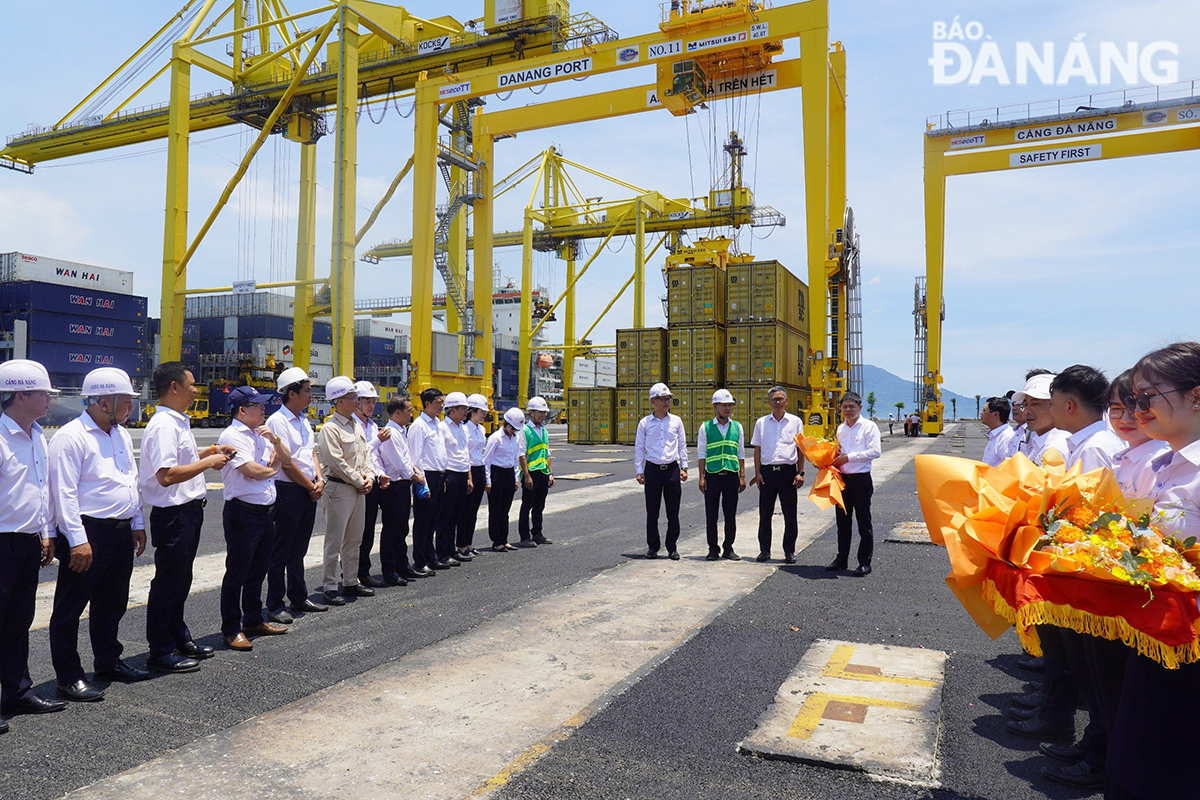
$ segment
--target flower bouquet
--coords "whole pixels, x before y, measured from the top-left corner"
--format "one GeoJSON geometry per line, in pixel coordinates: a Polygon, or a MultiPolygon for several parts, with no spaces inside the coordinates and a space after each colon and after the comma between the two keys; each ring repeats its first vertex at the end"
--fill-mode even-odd
{"type": "Polygon", "coordinates": [[[819,469],[809,493],[810,500],[819,508],[826,510],[836,505],[844,509],[842,494],[844,483],[840,472],[833,464],[840,451],[840,446],[836,439],[828,439],[816,437],[807,437],[801,434],[795,436],[795,441],[806,460],[819,469]]]}

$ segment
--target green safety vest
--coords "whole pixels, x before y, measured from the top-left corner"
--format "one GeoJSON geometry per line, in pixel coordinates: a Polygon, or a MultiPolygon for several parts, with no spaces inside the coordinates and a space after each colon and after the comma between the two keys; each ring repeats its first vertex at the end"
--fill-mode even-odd
{"type": "Polygon", "coordinates": [[[525,438],[527,467],[530,472],[540,471],[548,474],[550,470],[548,458],[549,457],[548,434],[543,426],[541,435],[536,433],[533,425],[526,425],[523,430],[525,438]]]}
{"type": "Polygon", "coordinates": [[[736,421],[731,419],[725,436],[721,435],[714,420],[708,420],[705,425],[706,450],[704,454],[704,468],[706,473],[715,473],[728,471],[733,472],[739,472],[737,445],[741,434],[740,424],[736,421]]]}

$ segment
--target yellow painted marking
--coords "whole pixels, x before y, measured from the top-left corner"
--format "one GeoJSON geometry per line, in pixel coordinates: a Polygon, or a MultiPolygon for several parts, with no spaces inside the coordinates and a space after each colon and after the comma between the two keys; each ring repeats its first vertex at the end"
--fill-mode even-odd
{"type": "Polygon", "coordinates": [[[835,649],[823,671],[823,676],[858,681],[879,682],[931,687],[938,687],[938,682],[929,680],[869,674],[848,669],[855,650],[853,645],[839,645],[835,649]]]}
{"type": "Polygon", "coordinates": [[[478,787],[467,797],[468,799],[481,798],[506,785],[513,776],[521,772],[543,754],[548,751],[556,744],[564,740],[585,723],[590,716],[590,709],[585,708],[574,715],[554,731],[535,744],[478,787]]]}
{"type": "Polygon", "coordinates": [[[556,480],[584,480],[610,476],[613,473],[589,472],[561,475],[556,476],[556,480]]]}
{"type": "Polygon", "coordinates": [[[919,704],[865,697],[814,692],[808,696],[788,731],[787,736],[800,739],[809,739],[824,715],[826,706],[832,702],[906,710],[920,710],[923,706],[919,704]]]}
{"type": "Polygon", "coordinates": [[[207,490],[223,490],[224,486],[223,482],[211,482],[206,484],[207,490]]]}
{"type": "Polygon", "coordinates": [[[597,457],[598,458],[574,459],[572,463],[613,463],[627,461],[630,459],[626,458],[597,457]]]}

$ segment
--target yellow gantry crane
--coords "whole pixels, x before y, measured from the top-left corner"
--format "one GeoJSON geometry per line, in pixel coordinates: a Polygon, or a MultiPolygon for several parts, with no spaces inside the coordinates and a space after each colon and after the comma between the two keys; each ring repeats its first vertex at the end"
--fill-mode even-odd
{"type": "MultiPolygon", "coordinates": [[[[807,283],[835,298],[846,271],[848,243],[841,227],[845,206],[845,51],[828,37],[828,0],[811,0],[768,8],[755,0],[670,0],[657,31],[623,39],[590,14],[572,14],[565,0],[532,6],[509,0],[485,0],[483,19],[463,24],[449,17],[420,19],[401,7],[364,0],[336,0],[293,14],[281,0],[189,0],[177,14],[55,126],[14,136],[0,154],[0,164],[28,172],[44,161],[167,138],[161,357],[179,357],[185,295],[220,290],[188,288],[186,268],[265,140],[278,133],[301,147],[296,279],[251,287],[293,286],[297,294],[294,340],[297,366],[305,366],[314,314],[332,315],[336,371],[352,370],[355,248],[381,206],[360,229],[356,224],[357,113],[364,104],[414,96],[414,154],[388,191],[393,192],[407,173],[413,177],[412,391],[436,385],[488,393],[491,372],[492,206],[494,195],[494,143],[517,133],[665,108],[675,115],[694,113],[712,99],[739,90],[765,92],[802,87],[807,283]],[[188,230],[188,152],[191,133],[241,123],[260,131],[194,236],[188,230]],[[484,98],[513,90],[653,65],[655,83],[483,114],[484,98]],[[333,239],[329,278],[315,278],[315,149],[331,117],[334,142],[333,239]],[[461,335],[463,360],[480,353],[481,375],[432,372],[433,271],[445,282],[448,329],[461,335]],[[132,102],[162,75],[170,82],[168,104],[131,110],[132,102]],[[193,67],[218,76],[228,87],[196,97],[190,91],[193,67]],[[467,207],[473,211],[473,297],[467,297],[467,207]],[[122,92],[160,54],[168,61],[127,96],[122,92]],[[800,57],[778,60],[786,40],[799,40],[800,57]],[[329,304],[315,302],[314,287],[327,284],[329,304]],[[447,184],[445,204],[438,208],[438,172],[447,184]]],[[[809,431],[825,432],[830,424],[832,399],[845,385],[845,347],[816,350],[804,418],[809,431]]],[[[809,336],[815,347],[846,326],[831,323],[825,303],[809,314],[809,336]]],[[[630,209],[641,254],[647,221],[667,207],[638,199],[630,209]]],[[[634,276],[635,322],[644,322],[645,257],[639,257],[634,276]]],[[[532,219],[522,232],[524,247],[532,250],[532,219]]]]}

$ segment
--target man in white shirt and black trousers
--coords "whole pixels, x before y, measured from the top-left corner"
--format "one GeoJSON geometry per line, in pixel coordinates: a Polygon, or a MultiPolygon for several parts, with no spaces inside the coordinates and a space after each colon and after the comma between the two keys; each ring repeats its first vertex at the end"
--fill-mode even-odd
{"type": "MultiPolygon", "coordinates": [[[[374,487],[366,494],[364,524],[364,529],[359,551],[358,576],[360,584],[372,588],[381,588],[386,582],[376,579],[370,574],[371,566],[371,553],[374,547],[376,523],[379,515],[380,502],[380,490],[388,481],[376,470],[374,487]]],[[[379,394],[371,381],[361,380],[354,383],[357,399],[357,403],[354,416],[362,427],[369,448],[374,454],[373,443],[379,441],[386,441],[393,433],[386,425],[382,430],[373,418],[379,394]]],[[[372,466],[377,464],[372,454],[372,466]]]]}
{"type": "Polygon", "coordinates": [[[679,511],[682,490],[681,483],[687,480],[687,453],[686,434],[681,418],[670,413],[672,398],[669,388],[661,382],[651,387],[649,395],[654,411],[639,422],[635,438],[635,463],[636,481],[645,486],[647,552],[646,558],[655,559],[662,545],[658,527],[658,519],[663,499],[666,503],[667,520],[666,547],[670,560],[680,560],[676,542],[680,534],[679,511]]]}
{"type": "Polygon", "coordinates": [[[408,447],[407,435],[413,412],[411,400],[403,395],[394,395],[387,403],[388,421],[384,429],[391,432],[386,440],[376,436],[370,445],[375,468],[380,477],[379,506],[382,513],[382,531],[380,537],[380,557],[384,583],[390,586],[405,586],[409,580],[426,576],[414,570],[409,560],[407,542],[413,487],[424,485],[424,477],[413,465],[408,447]]]}
{"type": "Polygon", "coordinates": [[[78,650],[78,630],[81,613],[90,605],[90,627],[96,679],[134,682],[151,677],[149,672],[129,666],[119,658],[123,648],[118,638],[119,624],[126,611],[134,559],[144,551],[146,542],[142,503],[131,437],[123,427],[132,411],[134,392],[129,376],[121,369],[106,367],[89,372],[82,383],[85,411],[54,434],[48,449],[50,495],[60,536],[55,549],[60,563],[49,630],[50,648],[60,694],[74,701],[91,702],[103,699],[103,691],[86,681],[78,650]]]}
{"type": "Polygon", "coordinates": [[[448,394],[444,400],[445,415],[440,425],[446,457],[445,491],[436,531],[436,548],[437,562],[432,566],[436,570],[461,565],[462,561],[471,561],[473,556],[460,554],[455,547],[459,520],[465,510],[468,497],[473,490],[466,422],[470,410],[464,393],[455,391],[448,394]]]}
{"type": "Polygon", "coordinates": [[[212,445],[200,456],[186,411],[198,394],[193,374],[181,361],[171,361],[160,364],[152,374],[159,403],[142,436],[139,470],[139,483],[144,501],[150,505],[150,534],[154,549],[155,573],[150,585],[146,614],[147,638],[149,649],[148,668],[163,672],[190,672],[199,669],[199,660],[213,656],[213,647],[196,643],[183,617],[193,578],[193,566],[199,544],[207,495],[205,470],[220,470],[234,453],[231,447],[212,445]]]}
{"type": "MultiPolygon", "coordinates": [[[[36,422],[48,413],[52,394],[59,393],[51,385],[46,369],[39,363],[23,359],[12,359],[0,364],[0,484],[0,495],[6,500],[0,508],[0,712],[7,715],[48,713],[63,710],[65,702],[44,698],[35,693],[28,667],[29,633],[35,614],[39,567],[51,564],[55,552],[54,526],[49,497],[47,448],[41,426],[36,422]]],[[[8,730],[8,723],[0,720],[0,734],[8,730]]]]}
{"type": "Polygon", "coordinates": [[[446,451],[438,417],[446,399],[440,390],[431,387],[421,391],[422,412],[409,428],[407,441],[414,468],[424,476],[427,493],[414,490],[413,513],[414,520],[413,549],[414,572],[429,578],[435,575],[434,566],[439,563],[435,543],[435,533],[445,494],[446,451]]]}
{"type": "Polygon", "coordinates": [[[857,520],[860,540],[857,555],[858,565],[853,574],[859,578],[870,574],[873,551],[873,530],[871,514],[871,500],[873,493],[873,481],[870,473],[873,460],[881,457],[881,435],[874,421],[861,417],[862,399],[856,392],[846,392],[839,401],[843,420],[836,432],[840,451],[834,462],[844,479],[843,500],[845,508],[835,506],[838,541],[838,556],[826,569],[830,571],[847,569],[852,536],[851,513],[857,520]]]}
{"type": "Polygon", "coordinates": [[[804,431],[800,418],[786,411],[787,390],[780,386],[773,386],[768,391],[768,401],[771,413],[757,420],[753,430],[751,443],[754,448],[755,475],[751,482],[759,486],[759,524],[758,531],[759,547],[758,562],[767,562],[770,557],[772,534],[772,519],[777,497],[784,519],[783,551],[785,563],[795,564],[795,549],[798,536],[797,503],[797,490],[804,482],[803,458],[794,438],[804,431]]]}
{"type": "Polygon", "coordinates": [[[313,399],[310,376],[301,368],[291,367],[281,372],[276,381],[282,405],[267,421],[267,427],[286,444],[291,457],[291,465],[283,465],[274,478],[277,498],[274,523],[275,538],[268,566],[266,604],[269,621],[288,625],[295,620],[283,603],[286,595],[293,611],[318,613],[328,611],[328,606],[311,600],[304,576],[304,560],[310,545],[318,502],[323,496],[326,483],[316,456],[316,437],[306,414],[313,399]]]}

